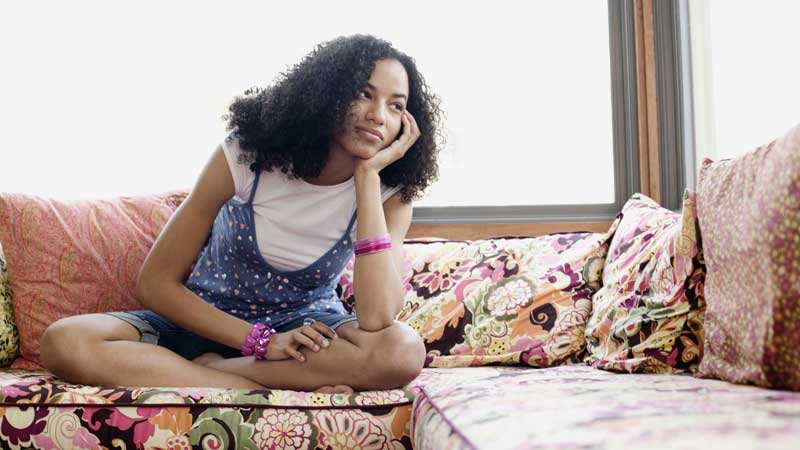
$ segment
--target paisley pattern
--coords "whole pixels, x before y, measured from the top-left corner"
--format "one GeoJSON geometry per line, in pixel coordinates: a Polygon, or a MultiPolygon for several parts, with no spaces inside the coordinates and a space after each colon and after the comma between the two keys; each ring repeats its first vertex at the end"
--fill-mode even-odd
{"type": "Polygon", "coordinates": [[[17,356],[19,347],[19,336],[14,317],[12,298],[12,292],[8,282],[7,265],[3,251],[2,242],[0,242],[0,367],[8,366],[17,356]]]}
{"type": "Polygon", "coordinates": [[[3,448],[51,449],[56,448],[105,448],[236,449],[410,449],[410,409],[417,388],[348,394],[326,394],[277,390],[257,391],[211,388],[113,388],[67,384],[44,372],[12,370],[0,371],[0,442],[3,448]]]}
{"type": "MultiPolygon", "coordinates": [[[[582,232],[552,234],[534,238],[501,238],[470,241],[410,240],[405,242],[406,264],[403,281],[406,293],[404,306],[397,319],[407,323],[423,337],[428,353],[426,367],[449,367],[472,366],[497,363],[541,367],[580,361],[584,347],[583,330],[591,309],[591,295],[598,289],[607,247],[607,234],[582,232]]],[[[338,290],[344,301],[351,308],[354,301],[352,285],[353,261],[351,260],[342,276],[338,290]]]]}
{"type": "Polygon", "coordinates": [[[425,369],[416,381],[422,388],[413,405],[412,429],[413,447],[418,450],[475,449],[551,450],[594,449],[720,449],[733,450],[797,448],[800,431],[800,393],[765,389],[684,375],[614,373],[580,365],[566,365],[540,369],[517,367],[491,367],[440,369],[425,369]]]}
{"type": "Polygon", "coordinates": [[[212,388],[116,388],[67,384],[44,372],[0,370],[0,447],[15,449],[95,449],[105,448],[184,449],[432,449],[499,449],[646,448],[654,450],[697,447],[699,436],[705,448],[745,449],[756,448],[794,448],[800,431],[800,393],[764,389],[686,375],[618,374],[577,364],[545,368],[488,366],[468,368],[426,368],[406,389],[342,394],[328,394],[275,390],[258,391],[212,388]]]}
{"type": "Polygon", "coordinates": [[[735,159],[715,161],[705,160],[700,172],[698,188],[698,211],[705,244],[708,269],[706,292],[708,304],[705,324],[706,336],[705,356],[699,367],[703,376],[716,377],[739,383],[752,383],[762,386],[800,390],[800,258],[800,124],[781,138],[735,159]]]}
{"type": "Polygon", "coordinates": [[[188,193],[176,191],[158,195],[86,201],[61,201],[20,194],[0,194],[0,241],[4,245],[9,267],[9,281],[14,294],[14,314],[19,333],[21,359],[17,358],[11,367],[39,370],[39,341],[48,325],[64,317],[80,314],[118,310],[133,310],[143,308],[133,295],[137,275],[146,255],[163,226],[188,193]]]}
{"type": "Polygon", "coordinates": [[[612,238],[603,274],[603,286],[592,298],[592,310],[586,329],[587,355],[585,361],[597,368],[618,371],[672,373],[695,371],[702,356],[705,303],[703,291],[705,268],[699,237],[694,193],[685,191],[682,214],[673,213],[642,194],[636,194],[627,202],[611,227],[612,238]]]}

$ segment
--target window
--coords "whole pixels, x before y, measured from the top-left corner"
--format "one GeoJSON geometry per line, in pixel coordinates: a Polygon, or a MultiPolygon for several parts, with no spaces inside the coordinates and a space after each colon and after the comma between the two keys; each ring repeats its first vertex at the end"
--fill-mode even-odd
{"type": "Polygon", "coordinates": [[[540,2],[458,3],[409,1],[403,7],[377,2],[252,3],[142,2],[115,5],[104,2],[50,3],[44,15],[39,5],[19,3],[8,6],[0,21],[0,40],[17,43],[6,48],[5,65],[18,69],[0,72],[0,136],[4,145],[2,190],[68,198],[132,195],[191,187],[214,148],[226,134],[221,118],[231,100],[252,85],[265,85],[319,43],[341,34],[370,33],[393,42],[398,48],[414,56],[432,88],[441,96],[447,117],[448,144],[441,155],[441,179],[417,205],[415,221],[611,219],[638,184],[631,119],[635,124],[635,87],[630,83],[633,60],[630,2],[586,2],[540,2]]]}
{"type": "Polygon", "coordinates": [[[799,123],[800,89],[797,84],[800,74],[800,61],[797,57],[797,45],[800,40],[800,30],[795,23],[800,15],[800,3],[789,1],[763,1],[756,3],[737,0],[705,0],[701,2],[692,2],[693,48],[695,52],[695,102],[698,110],[697,121],[699,158],[706,157],[716,159],[737,157],[777,138],[799,123]]]}

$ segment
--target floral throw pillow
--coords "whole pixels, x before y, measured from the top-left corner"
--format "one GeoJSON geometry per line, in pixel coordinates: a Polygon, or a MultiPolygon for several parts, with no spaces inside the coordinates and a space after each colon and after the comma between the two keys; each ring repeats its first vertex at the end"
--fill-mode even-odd
{"type": "Polygon", "coordinates": [[[646,196],[637,193],[626,203],[610,229],[612,237],[603,273],[603,286],[592,298],[592,311],[586,328],[587,354],[585,362],[596,368],[622,372],[678,373],[695,371],[702,356],[705,302],[703,291],[705,270],[697,220],[695,194],[686,190],[683,200],[682,214],[673,213],[646,196]]]}
{"type": "Polygon", "coordinates": [[[19,337],[14,318],[11,287],[8,284],[7,269],[7,265],[3,251],[2,244],[0,242],[0,367],[5,367],[9,365],[17,355],[19,347],[19,337]]]}
{"type": "MultiPolygon", "coordinates": [[[[495,363],[526,365],[540,367],[580,362],[584,346],[583,330],[591,308],[591,296],[600,287],[600,278],[607,247],[607,234],[581,232],[553,234],[532,238],[500,238],[470,241],[405,241],[406,265],[403,278],[406,293],[404,306],[397,318],[415,329],[423,337],[428,354],[426,367],[476,366],[495,363]]],[[[351,260],[340,282],[341,293],[346,305],[353,303],[351,260]]]]}
{"type": "Polygon", "coordinates": [[[705,325],[705,355],[700,365],[700,376],[717,378],[738,383],[750,383],[766,387],[800,390],[800,124],[781,138],[735,159],[713,161],[706,159],[701,168],[698,187],[698,211],[705,244],[708,269],[706,292],[708,304],[705,325]]]}
{"type": "Polygon", "coordinates": [[[9,270],[9,281],[14,293],[14,314],[20,338],[20,355],[10,367],[24,369],[39,369],[39,344],[45,329],[53,322],[64,317],[81,314],[119,310],[141,309],[141,304],[133,295],[139,270],[158,233],[186,196],[186,192],[174,191],[158,195],[116,198],[103,200],[58,201],[31,195],[0,193],[0,241],[4,244],[9,270]]]}

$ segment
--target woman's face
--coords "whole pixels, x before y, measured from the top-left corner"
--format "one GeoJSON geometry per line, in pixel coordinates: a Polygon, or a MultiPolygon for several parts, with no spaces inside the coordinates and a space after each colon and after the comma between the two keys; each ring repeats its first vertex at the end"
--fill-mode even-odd
{"type": "Polygon", "coordinates": [[[345,149],[353,156],[365,159],[372,158],[378,151],[387,147],[398,137],[401,127],[401,119],[406,107],[409,93],[408,76],[402,64],[395,59],[378,60],[368,82],[352,105],[342,130],[335,137],[336,144],[345,149]]]}

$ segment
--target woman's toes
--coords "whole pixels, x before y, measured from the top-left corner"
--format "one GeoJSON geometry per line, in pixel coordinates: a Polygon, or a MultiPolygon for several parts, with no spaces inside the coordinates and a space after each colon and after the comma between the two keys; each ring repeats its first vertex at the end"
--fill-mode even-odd
{"type": "Polygon", "coordinates": [[[336,385],[332,387],[333,391],[333,393],[337,393],[350,394],[354,393],[354,390],[350,387],[346,385],[336,385]]]}
{"type": "Polygon", "coordinates": [[[314,392],[333,394],[337,393],[350,394],[354,393],[354,391],[351,387],[344,385],[336,385],[334,386],[323,386],[314,391],[314,392]]]}

